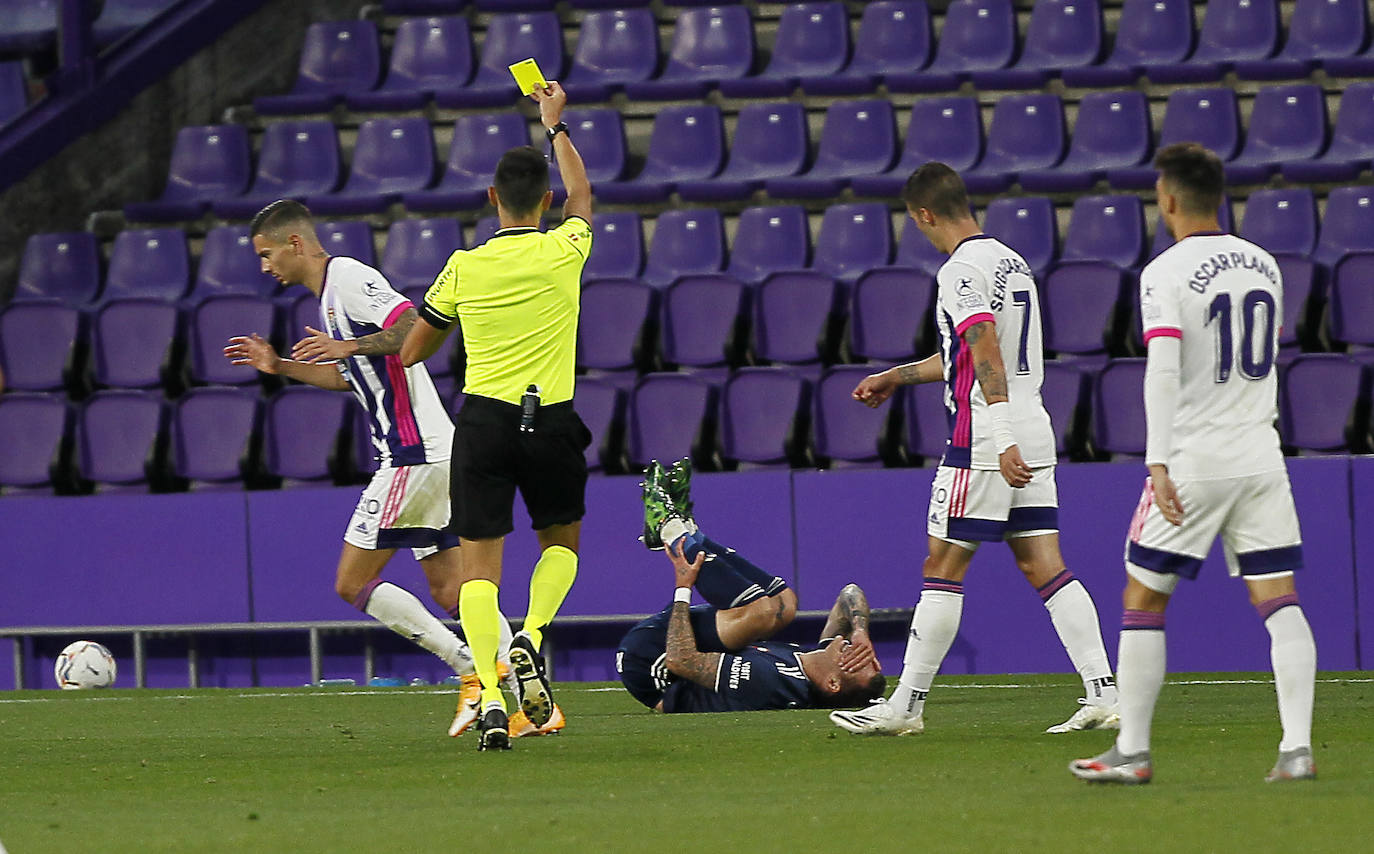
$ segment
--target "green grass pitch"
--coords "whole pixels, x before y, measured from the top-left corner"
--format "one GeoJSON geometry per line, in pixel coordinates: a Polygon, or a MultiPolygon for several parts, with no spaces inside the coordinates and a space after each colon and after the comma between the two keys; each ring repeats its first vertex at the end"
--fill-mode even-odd
{"type": "Polygon", "coordinates": [[[617,688],[567,683],[555,692],[570,721],[559,736],[517,740],[511,752],[479,754],[471,734],[455,740],[444,735],[456,697],[439,689],[44,692],[0,693],[0,838],[10,852],[487,852],[866,852],[1369,851],[1374,844],[1374,681],[1360,673],[1320,675],[1314,749],[1320,776],[1317,782],[1267,786],[1262,779],[1275,757],[1279,731],[1272,682],[1253,674],[1177,675],[1164,688],[1154,729],[1155,782],[1142,788],[1091,787],[1068,776],[1067,761],[1106,749],[1109,733],[1042,734],[1073,711],[1076,687],[1067,676],[940,678],[927,709],[927,733],[898,739],[854,737],[836,730],[821,711],[667,716],[650,714],[617,688]]]}

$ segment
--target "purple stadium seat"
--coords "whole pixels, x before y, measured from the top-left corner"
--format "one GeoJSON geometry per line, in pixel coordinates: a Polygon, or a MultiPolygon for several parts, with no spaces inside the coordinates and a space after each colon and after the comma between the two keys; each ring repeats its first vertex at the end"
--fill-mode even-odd
{"type": "Polygon", "coordinates": [[[1111,54],[1101,65],[1064,69],[1063,80],[1067,86],[1105,87],[1131,85],[1149,67],[1174,65],[1183,62],[1192,49],[1195,28],[1193,0],[1124,0],[1111,54]]]}
{"type": "Polygon", "coordinates": [[[173,148],[167,181],[161,197],[156,201],[131,203],[124,206],[126,218],[132,221],[148,221],[157,222],[193,219],[203,214],[212,200],[241,195],[247,188],[252,174],[250,146],[246,129],[241,124],[183,127],[178,133],[173,148]]]}
{"type": "Polygon", "coordinates": [[[897,88],[922,71],[931,60],[933,51],[933,37],[929,9],[924,0],[880,0],[864,4],[852,57],[848,65],[838,73],[821,76],[802,76],[802,87],[808,94],[825,95],[856,95],[874,92],[879,77],[890,79],[897,88]]]}
{"type": "MultiPolygon", "coordinates": [[[[1230,161],[1239,149],[1240,133],[1239,114],[1235,92],[1229,88],[1175,90],[1168,97],[1158,143],[1159,148],[1185,141],[1198,142],[1215,152],[1223,161],[1230,161]]],[[[1113,187],[1139,189],[1153,187],[1157,174],[1150,165],[1140,167],[1108,169],[1108,179],[1113,187]]]]}
{"type": "Polygon", "coordinates": [[[57,29],[61,0],[6,0],[0,4],[0,53],[26,54],[35,52],[53,44],[57,29]]]}
{"type": "Polygon", "coordinates": [[[578,334],[576,363],[579,367],[605,371],[633,370],[645,358],[646,326],[657,308],[658,291],[634,279],[603,279],[587,283],[582,290],[578,334]]]}
{"type": "Polygon", "coordinates": [[[1146,69],[1150,80],[1157,83],[1201,82],[1219,80],[1227,67],[1237,63],[1266,59],[1275,53],[1281,28],[1278,0],[1211,0],[1206,6],[1206,12],[1198,37],[1196,49],[1186,63],[1174,64],[1152,64],[1146,69]]]}
{"type": "Polygon", "coordinates": [[[424,15],[443,14],[460,12],[467,8],[469,0],[382,0],[381,5],[384,12],[391,15],[424,15]]]}
{"type": "Polygon", "coordinates": [[[263,429],[265,462],[269,474],[285,479],[284,485],[326,481],[331,479],[331,460],[338,445],[338,436],[343,427],[349,395],[303,385],[284,388],[268,400],[264,408],[263,429]]]}
{"type": "Polygon", "coordinates": [[[1343,255],[1348,253],[1374,251],[1374,188],[1366,186],[1336,188],[1329,193],[1319,239],[1313,258],[1327,267],[1334,267],[1343,255]]]}
{"type": "Polygon", "coordinates": [[[1259,245],[1272,253],[1292,253],[1304,256],[1309,255],[1316,248],[1318,229],[1317,205],[1312,190],[1304,187],[1262,190],[1248,195],[1239,234],[1243,238],[1259,245]]]}
{"type": "Polygon", "coordinates": [[[22,62],[18,61],[0,62],[0,126],[4,125],[24,111],[28,105],[27,83],[25,79],[22,62]]]}
{"type": "Polygon", "coordinates": [[[650,0],[570,0],[570,4],[573,8],[584,9],[621,8],[641,7],[650,5],[650,0]]]}
{"type": "Polygon", "coordinates": [[[975,168],[962,176],[969,190],[974,193],[999,193],[1008,189],[1019,172],[1052,168],[1064,157],[1066,130],[1062,103],[1057,95],[1037,93],[1007,96],[998,100],[990,122],[985,153],[975,168]]]}
{"type": "Polygon", "coordinates": [[[168,301],[146,298],[130,298],[106,302],[92,317],[91,340],[91,364],[93,379],[99,386],[129,388],[154,388],[161,384],[163,370],[176,335],[178,323],[177,308],[168,301]]]}
{"type": "Polygon", "coordinates": [[[317,235],[324,249],[332,256],[341,256],[353,258],[373,267],[376,263],[375,249],[371,227],[365,220],[317,223],[316,227],[317,235]]]}
{"type": "Polygon", "coordinates": [[[610,212],[597,211],[593,223],[593,250],[584,267],[583,276],[584,281],[607,278],[637,278],[644,264],[644,241],[640,214],[632,211],[610,212]]]}
{"type": "Polygon", "coordinates": [[[1317,264],[1306,257],[1288,254],[1276,254],[1275,259],[1279,267],[1283,285],[1282,316],[1283,320],[1278,339],[1281,348],[1291,349],[1315,339],[1316,316],[1325,296],[1317,264]]]}
{"type": "Polygon", "coordinates": [[[140,230],[129,229],[120,232],[113,242],[102,300],[131,297],[153,297],[171,300],[179,299],[186,293],[190,278],[190,259],[185,233],[178,229],[152,229],[140,230]]]}
{"type": "Polygon", "coordinates": [[[749,284],[757,284],[774,272],[801,270],[807,266],[810,247],[809,224],[806,212],[802,207],[793,205],[750,207],[741,212],[726,273],[749,284]]]}
{"type": "Polygon", "coordinates": [[[189,367],[191,379],[198,384],[235,385],[255,383],[258,379],[257,373],[232,364],[224,355],[223,350],[231,336],[246,335],[255,332],[270,339],[274,324],[274,306],[270,300],[256,296],[227,295],[206,298],[187,311],[187,322],[189,367]]]}
{"type": "Polygon", "coordinates": [[[177,4],[179,0],[105,0],[99,15],[93,22],[93,35],[97,44],[103,47],[111,44],[129,35],[147,24],[164,11],[177,4]]]}
{"type": "Polygon", "coordinates": [[[928,352],[927,330],[934,301],[936,288],[934,278],[910,268],[892,267],[872,270],[859,278],[852,288],[849,337],[850,350],[856,358],[880,362],[904,363],[928,352]]]}
{"type": "Polygon", "coordinates": [[[933,277],[948,258],[947,254],[940,252],[919,230],[908,214],[902,218],[902,229],[893,264],[915,269],[933,277]]]}
{"type": "Polygon", "coordinates": [[[8,390],[39,391],[61,390],[65,383],[65,375],[82,331],[82,319],[78,310],[57,300],[33,300],[13,303],[0,311],[0,365],[4,371],[5,386],[8,390]]]}
{"type": "Polygon", "coordinates": [[[893,248],[891,218],[886,205],[879,203],[854,203],[829,206],[824,213],[816,241],[812,267],[850,284],[864,273],[891,263],[893,248]]]}
{"type": "Polygon", "coordinates": [[[390,226],[382,255],[380,268],[394,289],[425,288],[431,285],[454,251],[464,248],[462,230],[457,220],[446,218],[398,219],[390,226]]]}
{"type": "Polygon", "coordinates": [[[660,312],[661,352],[665,362],[689,369],[706,369],[710,375],[730,367],[740,343],[737,336],[741,319],[748,307],[748,292],[741,282],[724,275],[701,275],[681,277],[664,291],[660,312]]]}
{"type": "Polygon", "coordinates": [[[656,218],[643,279],[656,287],[664,287],[680,275],[715,273],[723,269],[726,256],[724,230],[720,212],[713,208],[668,210],[656,218]]]}
{"type": "Polygon", "coordinates": [[[1146,437],[1143,396],[1143,382],[1146,359],[1142,358],[1110,360],[1097,378],[1093,411],[1093,444],[1098,451],[1116,455],[1144,456],[1146,437]]]}
{"type": "Polygon", "coordinates": [[[934,60],[924,75],[904,75],[901,79],[887,78],[888,87],[901,91],[945,91],[957,88],[959,82],[974,72],[1006,68],[1011,64],[1016,51],[1016,16],[1011,0],[952,0],[947,9],[934,60]]]}
{"type": "Polygon", "coordinates": [[[725,152],[723,119],[719,108],[712,105],[689,105],[664,108],[656,113],[647,156],[643,169],[632,179],[616,183],[606,183],[597,187],[597,197],[605,202],[639,204],[666,201],[678,180],[708,180],[721,170],[725,152]]]}
{"type": "MultiPolygon", "coordinates": [[[[591,109],[587,110],[569,110],[564,113],[564,122],[569,125],[570,135],[574,138],[594,193],[599,193],[601,187],[610,182],[618,181],[625,171],[628,157],[624,128],[620,113],[614,109],[591,109]]],[[[550,162],[550,182],[557,195],[564,187],[556,158],[550,162]]]]}
{"type": "Polygon", "coordinates": [[[1049,198],[1034,196],[996,198],[988,204],[984,218],[983,231],[1018,252],[1039,276],[1055,261],[1058,245],[1057,221],[1053,203],[1049,198]]]}
{"type": "Polygon", "coordinates": [[[822,274],[810,272],[784,272],[771,275],[756,287],[753,350],[756,357],[767,362],[797,365],[818,365],[832,348],[827,339],[832,317],[840,310],[840,290],[835,280],[822,274]]]}
{"type": "Polygon", "coordinates": [[[309,197],[306,201],[313,213],[324,216],[381,213],[404,193],[423,190],[431,183],[434,173],[435,148],[428,120],[422,117],[368,119],[359,127],[351,171],[346,183],[337,193],[309,197]]]}
{"type": "Polygon", "coordinates": [[[560,79],[565,62],[561,25],[554,11],[531,11],[493,15],[486,30],[480,60],[474,76],[464,87],[435,91],[435,102],[439,107],[450,108],[496,107],[512,104],[521,96],[514,84],[507,66],[528,58],[534,58],[548,79],[560,79]]]}
{"type": "Polygon", "coordinates": [[[691,201],[720,201],[745,199],[767,179],[794,176],[802,170],[806,163],[809,145],[805,110],[800,103],[749,103],[741,109],[725,167],[719,174],[707,181],[682,181],[677,183],[677,190],[684,199],[691,201]]]}
{"type": "Polygon", "coordinates": [[[1296,0],[1287,29],[1287,38],[1283,48],[1274,59],[1236,63],[1237,74],[1243,79],[1288,79],[1306,77],[1319,60],[1353,58],[1365,43],[1368,24],[1367,0],[1296,0]]]}
{"type": "Polygon", "coordinates": [[[414,110],[422,108],[435,92],[462,88],[472,75],[473,59],[471,35],[467,18],[458,16],[405,18],[397,28],[391,50],[389,67],[384,81],[375,91],[350,93],[346,98],[349,108],[356,110],[414,110]]]}
{"type": "Polygon", "coordinates": [[[1119,327],[1120,309],[1127,287],[1126,278],[1121,270],[1108,264],[1087,262],[1070,262],[1058,266],[1049,273],[1041,290],[1045,348],[1060,353],[1079,355],[1100,355],[1106,353],[1114,341],[1119,327]]]}
{"type": "Polygon", "coordinates": [[[1021,53],[1013,68],[973,72],[974,86],[992,89],[1015,89],[1038,88],[1050,77],[1066,69],[1091,66],[1101,57],[1103,38],[1102,11],[1098,0],[1041,0],[1033,5],[1021,53]]]}
{"type": "Polygon", "coordinates": [[[950,434],[950,416],[946,408],[944,399],[946,387],[944,383],[928,383],[902,389],[901,401],[894,400],[889,405],[902,407],[905,423],[903,434],[905,445],[909,455],[920,457],[925,465],[929,466],[939,462],[947,447],[950,434]]]}
{"type": "Polygon", "coordinates": [[[641,471],[651,459],[667,460],[699,456],[695,452],[709,436],[715,417],[717,392],[714,386],[691,374],[673,373],[648,373],[639,379],[629,397],[626,420],[625,455],[631,471],[641,471]]]}
{"type": "Polygon", "coordinates": [[[1151,122],[1148,102],[1143,91],[1089,92],[1081,99],[1069,151],[1065,159],[1052,169],[1021,171],[1017,177],[1025,190],[1040,192],[1058,192],[1090,189],[1097,181],[1104,179],[1108,170],[1141,166],[1151,151],[1151,122]]]}
{"type": "Polygon", "coordinates": [[[7,491],[34,490],[50,486],[53,482],[53,465],[59,462],[63,438],[67,432],[71,419],[68,406],[61,396],[36,393],[14,392],[0,396],[0,434],[7,438],[0,446],[0,487],[7,491]]]}
{"type": "Polygon", "coordinates": [[[259,400],[254,392],[239,388],[205,387],[191,389],[174,403],[171,428],[174,468],[177,476],[190,480],[193,488],[232,488],[241,485],[247,461],[253,450],[253,435],[258,428],[261,417],[259,400]]]}
{"type": "Polygon", "coordinates": [[[272,277],[261,271],[261,261],[254,250],[247,226],[222,225],[212,228],[206,234],[203,244],[195,282],[191,294],[192,299],[217,295],[239,294],[270,298],[275,297],[280,284],[272,277]]]}
{"type": "Polygon", "coordinates": [[[1300,355],[1291,362],[1283,373],[1279,397],[1280,431],[1284,444],[1305,451],[1344,453],[1348,449],[1359,451],[1364,443],[1362,426],[1354,422],[1361,398],[1368,393],[1368,374],[1366,368],[1343,354],[1313,353],[1300,355]]]}
{"type": "Polygon", "coordinates": [[[492,184],[496,167],[502,155],[511,148],[528,145],[530,138],[527,120],[516,111],[500,113],[463,115],[455,121],[447,166],[438,184],[431,190],[403,193],[402,202],[409,211],[426,211],[480,208],[487,203],[487,189],[492,184]]]}
{"type": "Polygon", "coordinates": [[[1082,430],[1087,411],[1083,403],[1089,385],[1087,376],[1072,366],[1046,360],[1044,364],[1044,376],[1041,388],[1042,401],[1050,417],[1056,440],[1056,452],[1059,457],[1064,457],[1076,452],[1082,441],[1082,430]]]}
{"type": "Polygon", "coordinates": [[[805,442],[806,415],[809,408],[810,385],[807,381],[793,372],[783,369],[764,367],[746,367],[735,372],[722,388],[720,410],[720,449],[724,459],[742,464],[739,468],[788,467],[790,460],[798,457],[805,442]]]}
{"type": "MultiPolygon", "coordinates": [[[[423,362],[438,391],[441,380],[451,379],[455,372],[455,363],[462,360],[462,338],[459,330],[454,330],[445,337],[438,350],[423,362]]],[[[402,290],[398,289],[416,308],[422,305],[428,286],[420,286],[402,290]]],[[[288,334],[287,340],[292,341],[297,340],[288,334]]],[[[311,322],[312,327],[319,328],[317,323],[311,322]]],[[[303,322],[299,327],[304,335],[303,322]]],[[[441,393],[441,399],[445,396],[441,393]]]]}
{"type": "Polygon", "coordinates": [[[500,227],[499,218],[495,215],[483,217],[478,219],[474,226],[474,235],[471,243],[471,247],[476,247],[481,245],[493,237],[500,227]]]}
{"type": "Polygon", "coordinates": [[[784,7],[778,25],[775,44],[767,65],[757,76],[740,79],[725,79],[720,82],[721,93],[728,97],[752,98],[785,96],[794,90],[801,78],[826,76],[838,73],[849,59],[850,41],[848,15],[844,4],[835,0],[795,3],[784,7]]]}
{"type": "Polygon", "coordinates": [[[1329,78],[1357,78],[1374,76],[1374,39],[1372,39],[1361,53],[1352,56],[1342,57],[1326,57],[1321,60],[1321,65],[1329,78]]]}
{"type": "Polygon", "coordinates": [[[755,47],[753,25],[748,9],[742,6],[731,5],[689,9],[675,15],[675,27],[664,70],[656,79],[625,84],[625,93],[632,99],[668,100],[695,99],[705,95],[714,81],[745,77],[752,67],[755,47]]]}
{"type": "Polygon", "coordinates": [[[1237,157],[1225,166],[1227,183],[1261,183],[1276,171],[1281,163],[1290,161],[1312,159],[1325,147],[1327,116],[1324,93],[1318,85],[1301,84],[1286,86],[1263,87],[1256,96],[1244,147],[1237,157]]]}
{"type": "Polygon", "coordinates": [[[1145,229],[1143,209],[1139,197],[1128,195],[1080,196],[1074,203],[1069,226],[1064,240],[1062,260],[1100,261],[1123,268],[1134,268],[1139,262],[1145,247],[1145,229]]]}
{"type": "MultiPolygon", "coordinates": [[[[1328,318],[1330,335],[1333,341],[1363,348],[1374,347],[1374,256],[1374,252],[1365,251],[1346,255],[1335,265],[1332,275],[1328,318]]],[[[1360,360],[1367,361],[1371,353],[1361,353],[1360,360]]]]}
{"type": "Polygon", "coordinates": [[[303,198],[308,195],[332,192],[338,183],[341,166],[338,137],[333,122],[319,120],[271,123],[264,131],[259,150],[257,170],[253,185],[245,196],[215,200],[211,206],[215,214],[224,218],[248,219],[270,202],[283,198],[303,198]]]}
{"type": "Polygon", "coordinates": [[[856,195],[891,197],[899,195],[909,175],[927,161],[943,162],[962,174],[972,171],[983,150],[983,130],[980,110],[976,97],[932,98],[921,99],[913,104],[901,155],[896,165],[882,174],[859,176],[850,181],[856,195]]]}
{"type": "Polygon", "coordinates": [[[895,120],[892,105],[888,100],[869,99],[834,102],[827,110],[815,161],[806,173],[792,177],[769,178],[763,184],[771,197],[800,197],[823,198],[836,196],[852,177],[886,172],[895,161],[896,149],[895,120]]]}
{"type": "Polygon", "coordinates": [[[1343,91],[1329,146],[1320,156],[1309,160],[1286,162],[1279,167],[1285,180],[1316,183],[1354,180],[1361,170],[1369,168],[1374,157],[1374,81],[1352,82],[1343,91]]]}
{"type": "Polygon", "coordinates": [[[615,385],[595,378],[582,376],[577,378],[574,396],[574,408],[592,435],[592,441],[584,452],[588,468],[592,472],[602,471],[619,457],[619,434],[623,428],[625,401],[626,393],[615,385]]]}
{"type": "Polygon", "coordinates": [[[826,371],[817,383],[815,391],[812,442],[816,457],[829,461],[831,467],[881,467],[883,463],[880,447],[884,441],[888,423],[894,411],[891,407],[872,409],[857,402],[852,397],[852,391],[862,379],[872,372],[872,367],[864,365],[837,365],[826,371]]]}
{"type": "Polygon", "coordinates": [[[307,30],[302,50],[296,83],[289,94],[254,98],[253,107],[260,114],[292,114],[326,112],[348,94],[369,91],[376,87],[381,73],[380,45],[376,24],[365,20],[313,22],[307,30]]]}
{"type": "MultiPolygon", "coordinates": [[[[1148,260],[1152,260],[1176,242],[1160,216],[1156,222],[1148,260]]],[[[1235,225],[1230,197],[1224,194],[1218,209],[1218,221],[1222,231],[1229,233],[1236,233],[1235,225]]]]}
{"type": "Polygon", "coordinates": [[[596,102],[608,100],[613,92],[630,83],[643,82],[652,77],[657,67],[659,52],[658,26],[652,11],[642,8],[591,11],[582,19],[571,68],[562,83],[572,102],[596,102]]]}
{"type": "Polygon", "coordinates": [[[88,232],[35,233],[27,239],[20,262],[17,287],[14,294],[15,300],[56,298],[72,305],[88,303],[96,297],[101,285],[100,253],[95,236],[88,232]]]}
{"type": "Polygon", "coordinates": [[[160,393],[126,390],[105,390],[97,392],[83,403],[76,417],[75,431],[77,464],[80,477],[101,487],[146,488],[150,478],[150,469],[156,465],[154,455],[158,449],[159,439],[166,427],[166,407],[160,393]]]}
{"type": "Polygon", "coordinates": [[[306,327],[320,328],[320,300],[301,285],[289,290],[290,298],[284,297],[280,300],[283,332],[282,340],[292,344],[307,334],[306,327]]]}

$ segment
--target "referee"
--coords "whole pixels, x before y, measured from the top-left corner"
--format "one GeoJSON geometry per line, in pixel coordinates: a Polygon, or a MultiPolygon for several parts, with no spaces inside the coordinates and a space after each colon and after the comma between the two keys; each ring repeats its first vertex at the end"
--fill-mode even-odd
{"type": "Polygon", "coordinates": [[[452,530],[460,536],[463,559],[458,611],[483,685],[478,749],[509,749],[507,714],[496,671],[500,615],[498,604],[504,537],[513,530],[512,507],[517,487],[525,502],[543,552],[533,571],[524,629],[512,640],[511,659],[522,709],[536,727],[544,725],[554,708],[539,652],[543,630],[555,616],[576,576],[578,543],[587,475],[584,452],[592,437],[572,407],[581,273],[591,246],[591,190],[583,162],[560,118],[568,96],[557,82],[532,92],[567,190],[563,223],[546,233],[538,228],[552,201],[547,160],[535,147],[514,148],[502,156],[487,197],[496,206],[501,227],[485,245],[453,254],[429,291],[401,350],[402,363],[412,366],[436,352],[455,321],[461,326],[467,361],[464,403],[456,418],[450,487],[452,530]]]}

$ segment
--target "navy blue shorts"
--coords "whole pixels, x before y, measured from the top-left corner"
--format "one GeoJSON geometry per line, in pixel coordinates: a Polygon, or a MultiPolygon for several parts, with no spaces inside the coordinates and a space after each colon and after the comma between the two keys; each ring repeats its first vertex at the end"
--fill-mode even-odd
{"type": "MultiPolygon", "coordinates": [[[[666,655],[666,640],[671,612],[671,606],[635,625],[622,640],[616,658],[616,666],[622,682],[632,696],[647,707],[654,708],[662,700],[665,689],[678,678],[669,672],[664,662],[666,655]]],[[[689,612],[698,650],[704,652],[728,652],[721,643],[716,627],[717,608],[707,605],[694,605],[689,612]]]]}

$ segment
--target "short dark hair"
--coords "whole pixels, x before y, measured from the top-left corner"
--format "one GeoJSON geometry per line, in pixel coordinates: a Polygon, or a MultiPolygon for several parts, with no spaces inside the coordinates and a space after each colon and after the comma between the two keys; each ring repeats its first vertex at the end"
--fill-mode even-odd
{"type": "Polygon", "coordinates": [[[288,225],[299,224],[313,227],[312,214],[304,204],[290,199],[282,199],[271,203],[258,212],[250,222],[250,237],[266,232],[275,230],[288,225]]]}
{"type": "Polygon", "coordinates": [[[909,176],[902,191],[902,198],[908,209],[914,211],[921,208],[926,208],[938,216],[956,219],[969,216],[969,202],[966,187],[956,171],[942,162],[932,161],[922,165],[909,176]]]}
{"type": "Polygon", "coordinates": [[[813,683],[811,694],[815,706],[822,708],[853,708],[863,706],[882,696],[887,688],[886,677],[880,672],[862,682],[850,682],[843,677],[840,690],[834,693],[821,692],[813,683]]]}
{"type": "Polygon", "coordinates": [[[536,212],[544,195],[549,190],[549,170],[548,163],[543,154],[531,146],[522,146],[507,151],[501,158],[496,169],[494,184],[498,198],[505,209],[514,215],[526,215],[536,212]]]}
{"type": "Polygon", "coordinates": [[[1173,191],[1178,195],[1181,208],[1187,213],[1197,215],[1215,214],[1221,203],[1224,190],[1224,170],[1221,160],[1215,153],[1197,142],[1183,142],[1167,146],[1159,151],[1154,158],[1153,165],[1173,191]]]}

